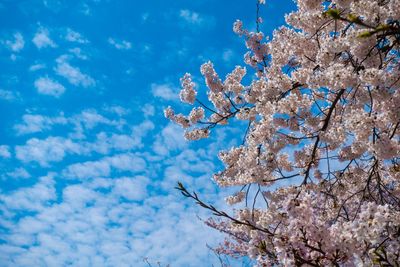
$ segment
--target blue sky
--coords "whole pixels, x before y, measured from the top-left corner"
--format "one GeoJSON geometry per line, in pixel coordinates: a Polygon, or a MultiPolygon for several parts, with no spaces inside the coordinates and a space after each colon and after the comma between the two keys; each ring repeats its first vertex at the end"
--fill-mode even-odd
{"type": "MultiPolygon", "coordinates": [[[[205,246],[217,244],[223,237],[215,231],[204,226],[196,217],[207,218],[209,214],[182,197],[173,189],[178,180],[199,192],[212,203],[224,209],[223,197],[228,194],[228,190],[219,190],[210,178],[213,172],[222,168],[217,158],[217,151],[234,145],[242,139],[240,130],[232,126],[213,132],[211,139],[194,143],[184,142],[181,129],[167,122],[163,116],[163,109],[170,105],[183,112],[191,108],[178,103],[179,79],[186,72],[192,73],[199,85],[198,90],[204,94],[205,90],[198,67],[210,59],[222,78],[237,65],[243,65],[244,42],[232,33],[232,24],[237,19],[243,20],[246,27],[254,28],[255,1],[224,1],[202,0],[195,1],[49,0],[2,0],[0,6],[0,266],[146,266],[143,257],[153,264],[177,266],[210,266],[218,263],[218,258],[205,246]]],[[[292,1],[270,0],[262,11],[265,22],[261,29],[269,35],[273,29],[284,23],[283,15],[293,8],[292,1]]]]}

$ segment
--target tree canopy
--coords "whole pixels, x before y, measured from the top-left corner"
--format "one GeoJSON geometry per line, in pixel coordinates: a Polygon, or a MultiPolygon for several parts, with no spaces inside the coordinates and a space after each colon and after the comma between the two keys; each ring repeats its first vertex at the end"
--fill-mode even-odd
{"type": "MultiPolygon", "coordinates": [[[[270,40],[260,31],[262,20],[257,14],[256,31],[248,31],[240,20],[235,21],[233,31],[245,40],[248,51],[244,56],[246,66],[237,66],[222,81],[210,61],[200,67],[208,89],[208,103],[203,103],[197,96],[197,87],[188,73],[181,80],[181,101],[195,106],[189,115],[177,114],[170,107],[165,110],[165,117],[184,127],[186,140],[196,140],[209,137],[213,128],[245,121],[248,126],[244,133],[244,144],[218,153],[226,168],[213,176],[219,186],[241,188],[226,200],[228,204],[243,203],[232,215],[218,210],[179,183],[178,188],[186,196],[192,198],[222,219],[208,219],[207,224],[227,234],[227,238],[216,251],[236,257],[249,256],[262,266],[399,266],[400,262],[400,125],[400,0],[297,0],[297,10],[285,16],[287,25],[275,30],[270,40]],[[250,187],[256,190],[255,199],[265,202],[264,206],[247,205],[250,187]],[[244,75],[252,75],[251,84],[243,84],[244,75]]],[[[264,0],[257,3],[257,13],[264,0]]]]}

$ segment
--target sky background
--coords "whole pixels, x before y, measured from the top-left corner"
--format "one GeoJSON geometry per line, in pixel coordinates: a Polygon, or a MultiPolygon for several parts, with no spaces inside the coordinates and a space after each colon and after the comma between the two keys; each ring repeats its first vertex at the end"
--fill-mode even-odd
{"type": "MultiPolygon", "coordinates": [[[[199,69],[202,63],[211,60],[222,79],[237,65],[243,65],[244,42],[232,32],[233,21],[242,19],[246,28],[255,29],[255,1],[239,0],[226,1],[204,0],[147,1],[97,0],[0,0],[0,266],[148,266],[142,259],[147,258],[151,264],[178,266],[218,266],[218,258],[205,245],[216,246],[224,237],[203,224],[197,216],[206,219],[210,214],[184,198],[174,188],[178,179],[217,207],[226,208],[223,200],[230,190],[219,190],[211,178],[213,173],[223,168],[217,158],[217,152],[241,142],[242,134],[240,127],[229,126],[213,132],[210,139],[192,143],[183,141],[182,130],[164,119],[163,109],[170,105],[178,111],[187,112],[191,107],[178,103],[179,79],[186,72],[192,73],[202,95],[206,92],[199,69]]],[[[262,29],[267,35],[284,22],[284,14],[294,8],[292,1],[269,0],[261,12],[264,18],[262,29]]],[[[239,262],[231,260],[231,264],[240,266],[239,262]]]]}

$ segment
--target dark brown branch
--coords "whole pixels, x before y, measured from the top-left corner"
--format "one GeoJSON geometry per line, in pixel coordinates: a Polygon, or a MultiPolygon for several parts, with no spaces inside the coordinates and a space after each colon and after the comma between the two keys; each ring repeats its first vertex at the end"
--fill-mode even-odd
{"type": "Polygon", "coordinates": [[[186,197],[191,198],[196,201],[196,203],[202,207],[212,211],[213,214],[219,217],[223,217],[228,219],[232,221],[232,222],[236,224],[248,226],[249,228],[263,232],[270,236],[271,236],[275,235],[267,229],[258,227],[258,226],[253,224],[248,221],[241,221],[229,215],[225,212],[224,211],[220,211],[217,209],[212,205],[207,204],[201,200],[195,192],[191,193],[184,187],[182,183],[178,182],[178,186],[174,188],[178,190],[182,193],[182,195],[186,197]]]}

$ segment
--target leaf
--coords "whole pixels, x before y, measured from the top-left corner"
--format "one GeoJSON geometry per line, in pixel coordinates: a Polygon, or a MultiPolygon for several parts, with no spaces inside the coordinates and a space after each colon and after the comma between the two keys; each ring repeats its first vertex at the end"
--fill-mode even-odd
{"type": "Polygon", "coordinates": [[[367,38],[372,36],[372,32],[370,31],[365,31],[361,33],[356,37],[361,38],[367,38]]]}
{"type": "Polygon", "coordinates": [[[375,29],[378,31],[382,31],[390,29],[390,25],[386,24],[381,24],[375,29]]]}
{"type": "Polygon", "coordinates": [[[348,18],[349,21],[356,23],[360,23],[361,21],[360,17],[356,15],[352,14],[349,14],[347,18],[348,18]]]}
{"type": "Polygon", "coordinates": [[[340,19],[340,11],[337,9],[330,9],[326,11],[325,14],[330,17],[332,17],[334,19],[340,19]]]}

